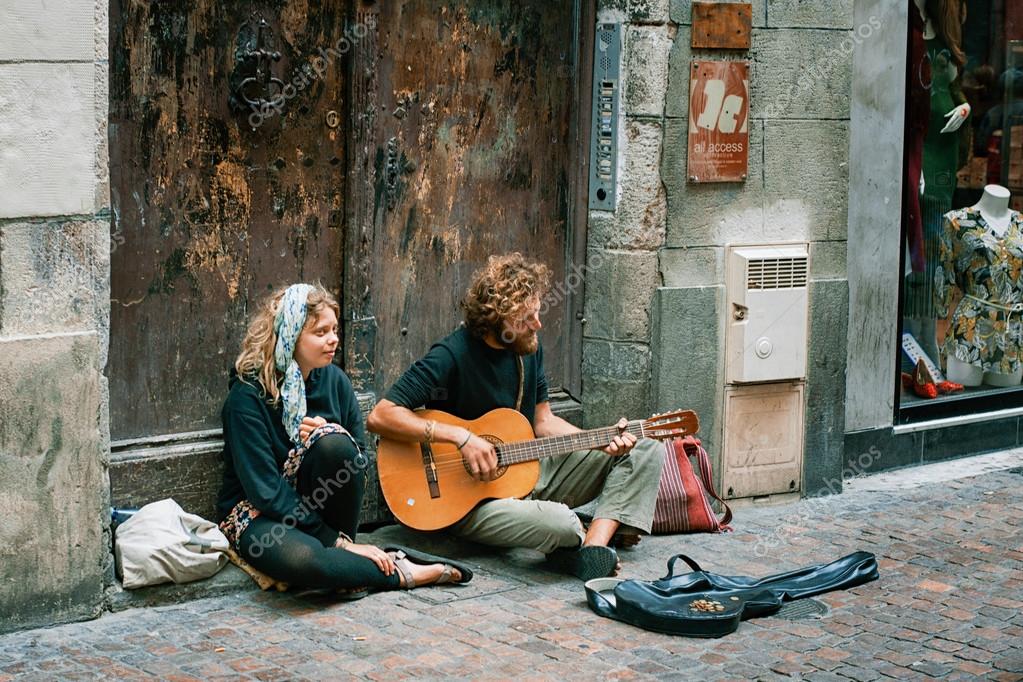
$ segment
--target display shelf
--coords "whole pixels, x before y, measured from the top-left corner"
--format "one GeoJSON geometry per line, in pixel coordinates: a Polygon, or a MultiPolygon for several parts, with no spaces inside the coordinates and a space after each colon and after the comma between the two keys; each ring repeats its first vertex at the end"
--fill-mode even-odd
{"type": "Polygon", "coordinates": [[[959,393],[943,395],[933,399],[920,398],[910,390],[903,389],[900,395],[900,402],[897,422],[901,424],[913,423],[972,413],[979,413],[1014,407],[1023,407],[1023,385],[1007,387],[982,386],[974,388],[968,387],[959,393]]]}

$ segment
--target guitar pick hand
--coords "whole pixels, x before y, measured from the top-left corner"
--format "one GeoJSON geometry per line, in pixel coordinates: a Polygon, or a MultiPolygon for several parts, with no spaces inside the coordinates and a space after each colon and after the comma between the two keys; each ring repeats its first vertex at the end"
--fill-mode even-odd
{"type": "Polygon", "coordinates": [[[497,455],[493,443],[473,434],[460,450],[463,460],[467,463],[469,471],[476,481],[490,481],[495,479],[498,470],[497,455]]]}

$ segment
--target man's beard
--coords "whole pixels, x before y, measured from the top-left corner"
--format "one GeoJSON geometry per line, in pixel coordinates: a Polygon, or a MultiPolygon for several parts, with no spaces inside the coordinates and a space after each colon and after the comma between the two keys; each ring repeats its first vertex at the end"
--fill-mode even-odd
{"type": "Polygon", "coordinates": [[[529,355],[536,352],[539,344],[538,335],[532,331],[522,335],[517,335],[510,341],[501,340],[506,349],[510,350],[518,355],[523,356],[529,355]]]}

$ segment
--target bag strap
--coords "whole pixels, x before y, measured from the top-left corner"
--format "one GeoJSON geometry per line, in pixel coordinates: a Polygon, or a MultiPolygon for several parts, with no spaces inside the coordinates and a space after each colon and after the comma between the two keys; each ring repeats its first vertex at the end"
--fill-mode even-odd
{"type": "Polygon", "coordinates": [[[524,392],[524,365],[521,355],[516,354],[519,384],[518,382],[518,390],[515,408],[516,411],[520,411],[524,392]]]}
{"type": "Polygon", "coordinates": [[[674,567],[676,560],[680,559],[688,565],[694,572],[702,572],[703,569],[691,558],[683,554],[676,554],[669,559],[667,563],[668,573],[665,579],[674,577],[674,567]]]}
{"type": "Polygon", "coordinates": [[[706,451],[699,440],[693,437],[686,437],[683,441],[683,448],[687,456],[691,456],[685,446],[690,445],[696,450],[696,456],[700,471],[700,475],[703,480],[705,489],[712,498],[721,503],[725,510],[722,518],[719,522],[723,530],[731,530],[729,525],[733,518],[731,510],[729,506],[717,493],[714,487],[713,478],[708,455],[706,451]]]}

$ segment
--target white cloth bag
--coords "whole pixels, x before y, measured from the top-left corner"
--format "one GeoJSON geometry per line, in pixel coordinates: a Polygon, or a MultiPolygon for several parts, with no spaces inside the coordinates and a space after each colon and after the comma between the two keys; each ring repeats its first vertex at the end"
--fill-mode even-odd
{"type": "Polygon", "coordinates": [[[144,505],[137,513],[117,527],[115,535],[115,555],[123,577],[123,587],[130,589],[167,582],[183,583],[207,578],[218,572],[229,561],[225,552],[229,547],[229,542],[217,525],[196,515],[187,513],[171,498],[144,505]]]}

